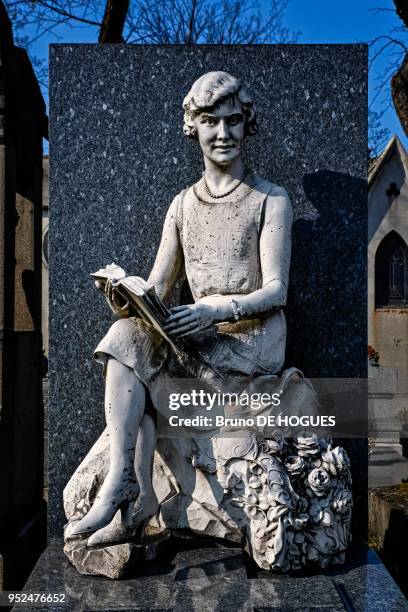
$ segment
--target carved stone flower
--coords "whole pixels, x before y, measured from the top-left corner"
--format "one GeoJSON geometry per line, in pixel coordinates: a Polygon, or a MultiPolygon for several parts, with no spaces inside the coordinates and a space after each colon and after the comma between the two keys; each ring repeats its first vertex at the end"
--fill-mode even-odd
{"type": "Polygon", "coordinates": [[[313,493],[317,496],[320,497],[324,496],[327,492],[330,486],[330,477],[328,473],[324,469],[320,468],[315,468],[309,473],[308,478],[308,484],[313,493]]]}
{"type": "Polygon", "coordinates": [[[298,477],[302,475],[306,467],[304,459],[301,456],[291,455],[286,458],[284,462],[284,466],[290,477],[298,477]]]}
{"type": "Polygon", "coordinates": [[[271,438],[265,440],[265,444],[266,443],[268,448],[267,452],[271,454],[278,454],[282,451],[284,444],[284,439],[283,435],[279,432],[274,432],[271,438]]]}
{"type": "Polygon", "coordinates": [[[329,446],[327,450],[322,454],[322,467],[331,474],[335,476],[343,474],[348,472],[350,464],[349,458],[343,448],[337,447],[333,449],[329,446]]]}
{"type": "Polygon", "coordinates": [[[294,444],[298,450],[298,455],[301,457],[309,457],[314,458],[320,451],[319,439],[317,435],[312,433],[305,432],[301,432],[297,437],[294,444]]]}
{"type": "Polygon", "coordinates": [[[352,492],[348,489],[340,489],[335,492],[332,504],[332,509],[342,514],[349,511],[352,506],[352,492]]]}

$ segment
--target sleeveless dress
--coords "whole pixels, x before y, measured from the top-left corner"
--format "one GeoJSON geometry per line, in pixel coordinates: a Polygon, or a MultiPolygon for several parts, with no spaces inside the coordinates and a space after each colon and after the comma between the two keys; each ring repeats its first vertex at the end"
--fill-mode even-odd
{"type": "MultiPolygon", "coordinates": [[[[247,184],[241,186],[233,200],[210,203],[198,197],[196,189],[199,183],[181,192],[176,199],[176,222],[184,255],[185,273],[195,302],[204,296],[224,295],[236,296],[248,294],[262,287],[262,274],[260,262],[259,241],[262,229],[265,201],[276,186],[252,174],[247,184]]],[[[195,369],[194,376],[200,379],[205,379],[210,370],[242,376],[254,380],[258,376],[278,374],[282,369],[284,362],[286,338],[286,323],[283,311],[279,310],[267,316],[246,320],[218,324],[188,338],[199,357],[199,367],[195,369]]],[[[191,371],[186,368],[172,349],[151,325],[136,317],[116,320],[95,350],[95,358],[106,366],[108,357],[112,357],[132,369],[149,390],[153,399],[155,386],[160,386],[165,378],[191,376],[191,371]]]]}

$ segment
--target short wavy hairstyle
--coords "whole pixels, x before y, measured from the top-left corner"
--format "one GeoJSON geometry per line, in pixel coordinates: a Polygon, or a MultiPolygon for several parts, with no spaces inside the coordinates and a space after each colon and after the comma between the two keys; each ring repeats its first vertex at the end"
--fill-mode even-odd
{"type": "Polygon", "coordinates": [[[246,86],[242,84],[240,80],[226,72],[222,71],[214,71],[205,74],[195,81],[189,92],[183,101],[184,117],[184,123],[183,130],[184,134],[191,138],[197,138],[196,134],[195,119],[198,115],[215,107],[229,98],[237,97],[241,105],[245,123],[245,135],[252,135],[256,133],[256,111],[253,96],[246,86]]]}

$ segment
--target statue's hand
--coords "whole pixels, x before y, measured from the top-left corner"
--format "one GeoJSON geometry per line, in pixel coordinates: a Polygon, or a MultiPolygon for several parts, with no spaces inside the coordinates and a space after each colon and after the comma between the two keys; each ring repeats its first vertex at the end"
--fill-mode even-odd
{"type": "Polygon", "coordinates": [[[198,302],[197,304],[179,306],[175,307],[170,310],[170,315],[166,321],[164,327],[165,331],[174,336],[181,337],[196,333],[205,329],[213,325],[218,319],[218,310],[216,305],[210,304],[206,304],[198,302]]]}
{"type": "Polygon", "coordinates": [[[128,303],[125,303],[123,299],[118,296],[114,289],[114,282],[111,280],[107,280],[107,282],[103,283],[99,281],[95,281],[95,286],[104,293],[107,302],[109,306],[114,314],[121,318],[127,318],[130,314],[128,303]]]}

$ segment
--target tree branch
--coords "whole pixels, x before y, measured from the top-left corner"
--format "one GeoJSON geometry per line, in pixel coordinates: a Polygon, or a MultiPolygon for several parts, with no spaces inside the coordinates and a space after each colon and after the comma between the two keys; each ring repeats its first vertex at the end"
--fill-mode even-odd
{"type": "Polygon", "coordinates": [[[100,43],[124,43],[123,34],[123,30],[128,12],[129,6],[129,0],[107,0],[104,14],[99,34],[98,41],[100,43]]]}
{"type": "Polygon", "coordinates": [[[97,22],[83,17],[79,17],[79,16],[69,12],[64,9],[59,7],[56,3],[52,4],[47,3],[43,0],[33,0],[33,4],[37,4],[42,6],[45,8],[62,16],[88,25],[96,26],[100,27],[102,22],[97,22]]]}

